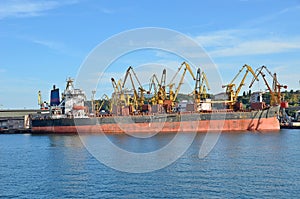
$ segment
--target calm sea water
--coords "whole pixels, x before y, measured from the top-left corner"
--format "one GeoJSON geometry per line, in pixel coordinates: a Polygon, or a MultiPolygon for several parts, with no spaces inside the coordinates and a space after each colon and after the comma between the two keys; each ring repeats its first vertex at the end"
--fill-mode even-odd
{"type": "MultiPolygon", "coordinates": [[[[300,198],[300,130],[282,130],[278,133],[234,133],[222,134],[216,146],[206,158],[202,159],[198,158],[199,147],[204,135],[199,133],[191,146],[182,157],[168,167],[149,173],[135,174],[116,171],[100,163],[86,150],[78,136],[72,135],[0,135],[0,197],[9,198],[116,198],[237,198],[300,198]]],[[[122,145],[136,151],[147,151],[162,146],[175,136],[170,134],[148,138],[143,145],[139,139],[132,139],[125,136],[117,135],[109,136],[114,143],[122,145]]],[[[108,151],[108,155],[115,156],[108,151]]]]}

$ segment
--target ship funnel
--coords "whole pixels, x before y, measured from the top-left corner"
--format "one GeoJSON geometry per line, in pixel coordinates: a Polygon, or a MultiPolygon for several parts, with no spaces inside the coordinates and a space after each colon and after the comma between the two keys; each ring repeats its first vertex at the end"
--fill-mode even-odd
{"type": "Polygon", "coordinates": [[[57,86],[53,85],[53,89],[51,90],[50,99],[50,106],[58,106],[60,103],[60,98],[59,89],[55,87],[57,86]]]}

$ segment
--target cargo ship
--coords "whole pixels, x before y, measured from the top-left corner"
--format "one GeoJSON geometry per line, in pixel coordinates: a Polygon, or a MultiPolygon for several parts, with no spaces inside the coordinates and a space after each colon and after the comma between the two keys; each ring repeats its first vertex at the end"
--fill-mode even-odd
{"type": "MultiPolygon", "coordinates": [[[[158,105],[153,105],[151,110],[138,113],[129,113],[129,107],[124,107],[118,111],[114,111],[109,113],[88,114],[88,109],[85,103],[86,97],[84,93],[81,89],[75,89],[73,85],[73,81],[69,79],[61,101],[59,98],[59,90],[55,87],[51,92],[51,97],[49,109],[49,114],[32,115],[31,128],[33,133],[53,133],[57,134],[72,133],[102,133],[111,134],[134,133],[175,133],[180,132],[184,133],[193,132],[216,132],[249,131],[276,131],[280,129],[279,121],[277,117],[279,112],[279,106],[267,106],[259,98],[262,96],[258,93],[254,93],[253,100],[260,100],[252,103],[254,109],[243,110],[225,109],[227,108],[212,109],[213,102],[209,100],[202,102],[202,107],[209,107],[208,109],[196,110],[197,107],[190,108],[189,104],[186,105],[185,110],[180,110],[169,112],[164,108],[162,112],[157,110],[158,105]]],[[[45,110],[45,105],[41,107],[45,110]]]]}
{"type": "Polygon", "coordinates": [[[216,132],[239,131],[275,131],[280,129],[279,122],[277,118],[279,107],[271,107],[260,111],[238,112],[223,112],[201,113],[168,114],[160,115],[125,116],[116,116],[81,118],[58,118],[54,119],[50,118],[46,119],[32,119],[32,131],[35,133],[114,133],[157,133],[198,132],[216,132]]]}

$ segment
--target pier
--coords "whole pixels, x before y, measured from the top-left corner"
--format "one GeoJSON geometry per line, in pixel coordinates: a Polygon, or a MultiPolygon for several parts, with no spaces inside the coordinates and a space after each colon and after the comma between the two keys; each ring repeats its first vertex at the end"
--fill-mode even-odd
{"type": "Polygon", "coordinates": [[[48,112],[50,110],[32,109],[3,109],[1,110],[0,111],[0,134],[24,133],[30,133],[31,131],[31,117],[34,115],[48,112]]]}

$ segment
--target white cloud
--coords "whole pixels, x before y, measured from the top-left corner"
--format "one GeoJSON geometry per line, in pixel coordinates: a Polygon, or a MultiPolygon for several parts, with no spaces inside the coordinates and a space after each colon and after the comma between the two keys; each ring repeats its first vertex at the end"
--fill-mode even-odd
{"type": "Polygon", "coordinates": [[[38,40],[35,39],[31,41],[33,42],[40,45],[47,47],[51,49],[57,50],[61,50],[65,48],[64,44],[57,42],[45,40],[38,40]]]}
{"type": "Polygon", "coordinates": [[[298,37],[280,38],[261,36],[261,34],[268,35],[254,30],[250,31],[240,29],[242,30],[226,30],[209,33],[195,37],[195,40],[201,44],[207,51],[212,57],[230,57],[248,55],[252,55],[271,54],[291,51],[300,49],[300,38],[298,37]]]}
{"type": "Polygon", "coordinates": [[[292,50],[299,49],[300,49],[300,40],[292,41],[279,41],[269,40],[265,39],[267,40],[259,40],[245,41],[238,43],[237,44],[233,46],[229,46],[219,50],[214,50],[210,52],[210,55],[214,57],[238,56],[245,55],[252,55],[271,54],[285,52],[292,50]]]}
{"type": "Polygon", "coordinates": [[[27,0],[5,0],[0,2],[0,19],[6,18],[9,17],[30,17],[39,16],[43,14],[46,11],[57,8],[57,7],[68,4],[73,4],[79,2],[75,0],[61,2],[57,1],[47,1],[27,0]]]}
{"type": "Polygon", "coordinates": [[[249,21],[244,22],[243,25],[249,27],[256,27],[261,26],[265,24],[267,24],[273,21],[277,21],[285,15],[291,14],[291,13],[295,12],[299,12],[300,6],[298,5],[299,6],[294,6],[285,8],[273,13],[266,15],[260,16],[262,17],[255,18],[249,21]]]}
{"type": "Polygon", "coordinates": [[[199,44],[204,46],[205,47],[218,47],[226,45],[235,43],[236,42],[238,38],[237,39],[236,35],[242,35],[243,33],[244,32],[240,30],[236,30],[232,29],[234,30],[225,30],[207,33],[202,35],[196,36],[195,39],[199,44]]]}
{"type": "Polygon", "coordinates": [[[117,11],[111,9],[103,8],[101,8],[101,12],[103,12],[105,14],[113,14],[117,11]]]}

